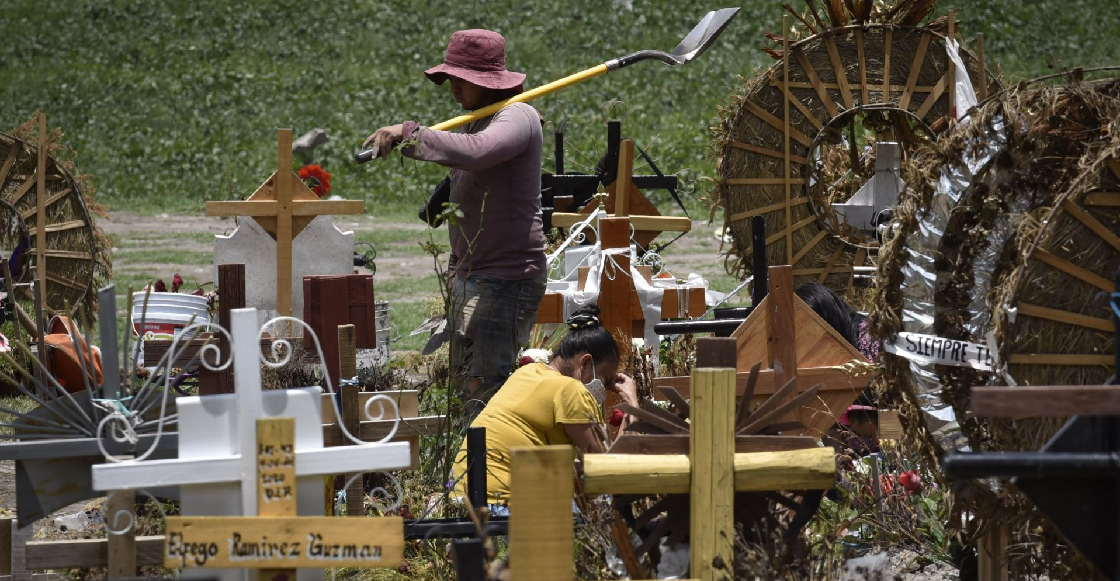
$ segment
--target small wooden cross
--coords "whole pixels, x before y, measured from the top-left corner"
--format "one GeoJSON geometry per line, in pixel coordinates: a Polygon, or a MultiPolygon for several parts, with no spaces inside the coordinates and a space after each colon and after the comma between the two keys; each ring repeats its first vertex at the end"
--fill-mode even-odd
{"type": "Polygon", "coordinates": [[[214,201],[206,203],[206,215],[211,216],[249,216],[277,241],[277,312],[284,316],[292,316],[292,253],[293,239],[318,215],[333,215],[362,214],[364,210],[364,200],[321,200],[291,171],[292,159],[292,129],[278,129],[278,144],[277,169],[246,201],[214,201]]]}

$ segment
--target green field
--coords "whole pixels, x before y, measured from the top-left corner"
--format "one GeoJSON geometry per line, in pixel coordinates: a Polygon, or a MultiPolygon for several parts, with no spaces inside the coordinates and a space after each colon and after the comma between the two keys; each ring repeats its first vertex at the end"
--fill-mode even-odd
{"type": "MultiPolygon", "coordinates": [[[[508,38],[510,68],[528,73],[527,86],[535,86],[639,48],[672,48],[714,3],[633,0],[633,11],[623,11],[607,0],[570,0],[565,2],[356,0],[347,2],[276,2],[75,0],[66,2],[4,0],[0,20],[0,128],[15,127],[41,107],[76,149],[78,168],[93,175],[100,199],[110,207],[149,212],[200,212],[204,201],[242,196],[252,191],[275,164],[275,128],[292,126],[297,134],[321,126],[333,137],[316,160],[334,175],[334,192],[349,198],[365,198],[372,214],[402,217],[411,213],[440,175],[439,169],[381,161],[358,167],[350,161],[354,150],[375,127],[408,119],[435,123],[458,113],[445,88],[428,83],[420,71],[440,61],[449,32],[464,27],[489,27],[500,31],[508,38]]],[[[781,30],[781,1],[751,0],[709,54],[683,68],[644,63],[536,102],[552,130],[562,125],[568,133],[570,170],[594,161],[603,147],[605,118],[623,117],[625,133],[650,151],[667,173],[689,168],[693,175],[712,175],[715,166],[703,156],[718,109],[740,83],[738,79],[774,62],[762,52],[763,32],[781,30]]],[[[984,31],[989,62],[999,62],[1010,77],[1029,77],[1068,67],[1120,63],[1120,15],[1113,0],[975,1],[941,3],[939,11],[959,6],[965,38],[984,31]]]]}
{"type": "MultiPolygon", "coordinates": [[[[440,61],[451,30],[473,27],[495,28],[508,38],[509,68],[528,73],[527,86],[533,87],[637,49],[671,49],[714,3],[633,0],[630,12],[606,0],[573,0],[562,2],[365,0],[344,2],[276,2],[75,0],[68,2],[2,1],[0,17],[0,129],[14,128],[42,108],[76,151],[77,168],[92,177],[98,200],[109,208],[146,214],[201,215],[204,201],[247,196],[275,167],[275,128],[290,127],[298,134],[323,127],[332,138],[314,159],[333,174],[333,193],[364,201],[378,224],[413,223],[415,209],[443,174],[439,168],[400,159],[357,166],[350,156],[375,127],[410,119],[432,124],[459,113],[445,88],[430,84],[420,71],[440,61]]],[[[709,53],[681,68],[647,62],[534,102],[546,118],[546,169],[552,169],[553,131],[563,127],[567,137],[567,170],[589,169],[603,151],[606,119],[622,118],[624,134],[637,140],[667,173],[680,173],[692,217],[706,216],[697,197],[715,164],[705,155],[719,107],[756,72],[775,62],[762,51],[765,31],[780,31],[783,14],[779,0],[750,0],[709,53]]],[[[988,63],[998,63],[1009,81],[1074,67],[1120,63],[1120,15],[1113,0],[982,1],[940,3],[939,12],[959,7],[964,38],[985,32],[988,63]]],[[[147,233],[115,241],[116,282],[121,289],[181,271],[192,285],[210,280],[209,232],[147,233]]],[[[391,266],[379,270],[378,295],[394,303],[394,320],[404,334],[428,315],[425,301],[439,290],[431,269],[389,273],[391,266]]],[[[380,227],[357,238],[375,243],[382,260],[430,261],[417,246],[417,231],[380,227]]],[[[738,281],[722,273],[711,228],[699,228],[693,246],[711,254],[710,264],[678,265],[707,275],[715,289],[727,291],[738,281]]],[[[399,342],[397,348],[419,348],[423,336],[399,342]]],[[[665,193],[651,195],[664,210],[671,204],[665,193]]]]}

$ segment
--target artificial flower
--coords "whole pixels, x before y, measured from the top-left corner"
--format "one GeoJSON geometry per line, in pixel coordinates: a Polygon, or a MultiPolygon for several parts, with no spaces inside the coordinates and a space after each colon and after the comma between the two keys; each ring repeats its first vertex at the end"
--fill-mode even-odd
{"type": "Polygon", "coordinates": [[[316,164],[302,166],[298,171],[298,176],[309,186],[315,194],[321,198],[330,191],[331,187],[330,183],[331,175],[320,166],[316,164]]]}
{"type": "Polygon", "coordinates": [[[612,412],[610,417],[608,421],[611,426],[618,427],[620,426],[626,414],[621,410],[616,407],[612,412]]]}
{"type": "Polygon", "coordinates": [[[166,285],[162,279],[157,279],[154,285],[154,292],[168,292],[166,285]]]}
{"type": "Polygon", "coordinates": [[[171,292],[177,293],[184,282],[180,275],[176,272],[173,277],[171,292]]]}
{"type": "Polygon", "coordinates": [[[909,494],[920,492],[922,488],[922,481],[921,477],[916,470],[910,470],[899,475],[898,479],[899,483],[907,492],[909,494]]]}

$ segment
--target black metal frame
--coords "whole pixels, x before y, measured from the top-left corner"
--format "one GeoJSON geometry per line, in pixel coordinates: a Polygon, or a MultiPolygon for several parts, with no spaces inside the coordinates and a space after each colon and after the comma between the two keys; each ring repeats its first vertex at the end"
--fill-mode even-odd
{"type": "MultiPolygon", "coordinates": [[[[621,121],[609,121],[607,125],[607,149],[602,162],[603,175],[573,174],[565,173],[564,140],[564,131],[555,131],[555,174],[542,174],[542,210],[545,230],[552,228],[552,215],[555,210],[555,196],[573,195],[572,211],[588,203],[600,185],[604,187],[616,181],[621,140],[621,121]]],[[[636,187],[644,191],[662,189],[675,191],[679,179],[674,175],[633,175],[632,180],[636,187]]]]}
{"type": "MultiPolygon", "coordinates": [[[[486,429],[481,427],[472,427],[467,430],[467,496],[475,510],[487,505],[487,486],[486,429]]],[[[408,520],[404,525],[405,539],[414,540],[445,538],[455,539],[477,537],[479,532],[473,521],[469,519],[446,518],[438,519],[408,520]]],[[[502,536],[508,534],[508,517],[490,517],[483,532],[488,536],[502,536]]]]}

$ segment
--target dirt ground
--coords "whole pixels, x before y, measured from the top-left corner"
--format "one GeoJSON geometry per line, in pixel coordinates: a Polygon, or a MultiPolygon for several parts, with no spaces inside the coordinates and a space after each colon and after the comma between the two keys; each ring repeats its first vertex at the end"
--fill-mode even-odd
{"type": "MultiPolygon", "coordinates": [[[[130,262],[124,249],[132,243],[142,242],[147,250],[162,248],[173,250],[213,254],[213,242],[200,240],[200,236],[227,234],[235,228],[234,219],[202,216],[160,215],[150,216],[119,210],[110,212],[110,219],[100,219],[97,224],[117,242],[114,254],[114,268],[142,268],[157,272],[168,272],[175,269],[189,269],[200,275],[211,272],[211,264],[186,265],[172,261],[150,262],[130,262]]],[[[417,220],[403,222],[379,219],[374,216],[336,216],[335,223],[342,230],[355,232],[356,240],[372,240],[378,248],[376,281],[402,277],[432,274],[431,258],[419,252],[416,242],[427,240],[427,227],[417,220]],[[397,240],[410,234],[414,234],[402,243],[397,240]],[[386,243],[377,242],[383,237],[393,241],[386,243]]],[[[673,243],[664,253],[668,266],[681,277],[692,271],[701,274],[719,288],[735,282],[725,273],[716,235],[717,226],[694,220],[693,231],[673,243]]],[[[446,229],[437,232],[436,241],[446,241],[446,229]]],[[[659,241],[671,239],[671,232],[662,235],[659,241]]]]}

